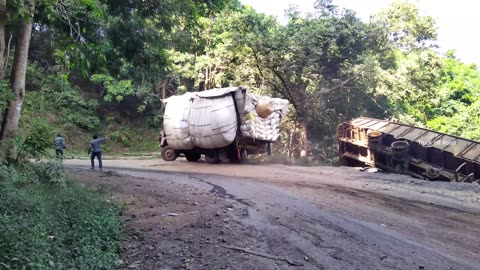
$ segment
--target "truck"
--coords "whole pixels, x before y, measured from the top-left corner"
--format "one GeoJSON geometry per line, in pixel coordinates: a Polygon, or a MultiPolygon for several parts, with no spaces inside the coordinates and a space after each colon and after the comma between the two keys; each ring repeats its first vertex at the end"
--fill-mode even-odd
{"type": "Polygon", "coordinates": [[[462,182],[480,184],[480,143],[475,141],[423,128],[377,119],[365,117],[360,117],[340,124],[337,129],[338,151],[340,161],[345,165],[374,167],[391,172],[410,175],[416,178],[433,181],[462,182]]]}
{"type": "Polygon", "coordinates": [[[163,124],[160,138],[161,154],[164,161],[174,161],[181,155],[191,162],[199,161],[203,154],[207,163],[216,164],[224,160],[229,160],[233,162],[237,162],[247,159],[248,155],[259,154],[272,154],[272,144],[279,138],[281,121],[287,113],[289,102],[284,99],[258,95],[249,91],[244,87],[227,87],[198,92],[188,92],[182,95],[176,95],[163,100],[164,107],[163,124]]]}

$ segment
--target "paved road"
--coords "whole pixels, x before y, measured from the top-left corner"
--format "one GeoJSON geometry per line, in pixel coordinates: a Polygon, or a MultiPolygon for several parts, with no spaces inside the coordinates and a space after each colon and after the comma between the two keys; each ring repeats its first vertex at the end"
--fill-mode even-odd
{"type": "MultiPolygon", "coordinates": [[[[237,205],[247,211],[239,220],[245,227],[254,228],[262,251],[271,254],[282,254],[303,262],[301,269],[480,269],[480,185],[426,182],[403,176],[379,173],[361,172],[353,168],[325,167],[291,167],[279,165],[236,165],[230,164],[210,165],[202,162],[190,163],[183,160],[168,163],[160,160],[108,160],[104,162],[105,169],[147,180],[159,187],[168,182],[208,191],[225,202],[237,205]]],[[[82,171],[87,170],[88,160],[66,160],[65,165],[73,170],[82,171]]],[[[285,262],[284,264],[263,264],[255,269],[300,269],[285,262]]],[[[242,246],[240,240],[235,245],[242,246]]]]}

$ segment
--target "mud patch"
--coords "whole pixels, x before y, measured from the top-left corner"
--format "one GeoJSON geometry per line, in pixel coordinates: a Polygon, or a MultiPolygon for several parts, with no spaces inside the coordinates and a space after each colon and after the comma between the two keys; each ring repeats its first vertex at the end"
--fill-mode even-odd
{"type": "Polygon", "coordinates": [[[226,189],[218,185],[214,184],[199,177],[189,175],[189,178],[195,179],[202,183],[209,184],[212,188],[208,191],[218,197],[222,198],[227,199],[233,200],[241,204],[249,207],[253,207],[255,204],[245,199],[240,199],[233,195],[229,193],[228,193],[226,189]]]}

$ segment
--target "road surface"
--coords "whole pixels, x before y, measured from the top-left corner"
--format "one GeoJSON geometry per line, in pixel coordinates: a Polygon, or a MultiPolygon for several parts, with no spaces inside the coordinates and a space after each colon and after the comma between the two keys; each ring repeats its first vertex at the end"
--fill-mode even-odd
{"type": "Polygon", "coordinates": [[[118,267],[147,269],[480,269],[480,185],[453,183],[427,182],[400,175],[366,172],[354,168],[338,167],[296,167],[279,165],[237,164],[210,165],[203,162],[191,163],[180,159],[174,162],[148,159],[144,160],[104,160],[104,172],[89,171],[87,160],[66,160],[65,164],[79,182],[110,191],[114,200],[124,202],[127,206],[124,217],[130,234],[126,241],[127,249],[118,267]]]}

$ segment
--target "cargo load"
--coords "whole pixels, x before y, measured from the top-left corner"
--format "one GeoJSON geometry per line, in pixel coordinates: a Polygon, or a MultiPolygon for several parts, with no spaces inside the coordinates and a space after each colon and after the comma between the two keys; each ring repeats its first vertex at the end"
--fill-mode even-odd
{"type": "Polygon", "coordinates": [[[240,150],[236,159],[241,159],[241,152],[245,155],[254,153],[251,147],[256,147],[258,152],[266,152],[259,148],[269,148],[279,137],[281,120],[286,114],[288,110],[288,101],[284,99],[267,97],[254,94],[242,87],[230,87],[198,92],[189,92],[183,95],[170,97],[164,100],[165,107],[162,145],[164,149],[168,146],[171,155],[166,159],[171,159],[182,153],[189,159],[188,155],[194,155],[191,159],[197,159],[199,151],[208,156],[215,152],[226,152],[232,157],[235,151],[240,150]],[[176,155],[171,151],[176,151],[176,155]]]}

